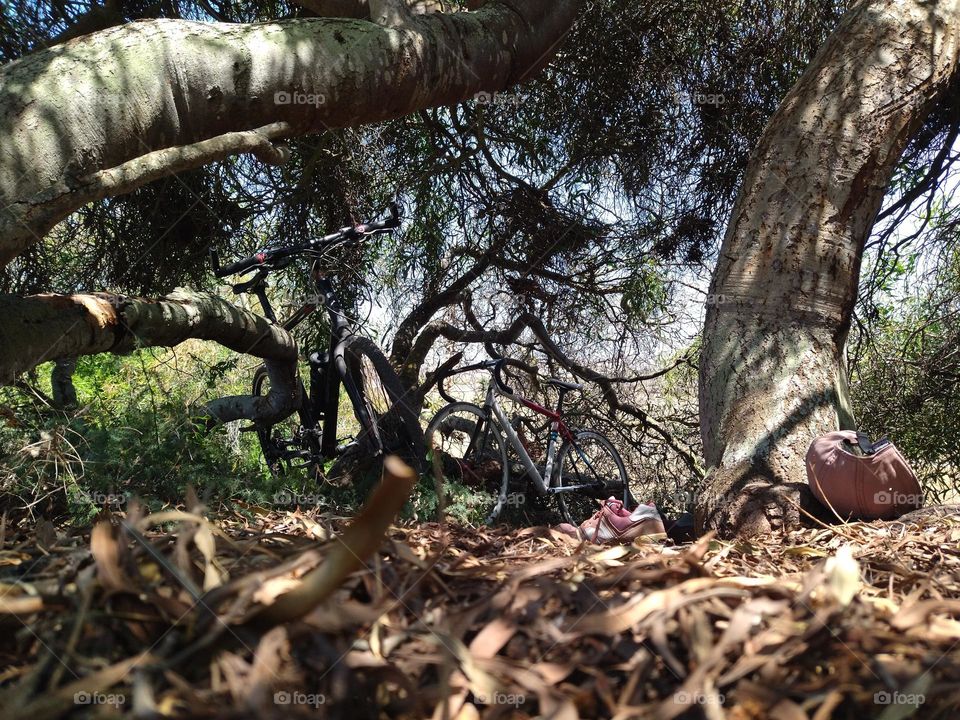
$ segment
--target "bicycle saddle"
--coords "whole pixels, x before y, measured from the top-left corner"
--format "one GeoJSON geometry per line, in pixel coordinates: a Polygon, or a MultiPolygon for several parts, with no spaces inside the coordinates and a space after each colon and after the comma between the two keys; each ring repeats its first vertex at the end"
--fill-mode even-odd
{"type": "Polygon", "coordinates": [[[548,378],[545,383],[567,391],[578,390],[582,390],[582,384],[572,383],[553,378],[548,378]]]}

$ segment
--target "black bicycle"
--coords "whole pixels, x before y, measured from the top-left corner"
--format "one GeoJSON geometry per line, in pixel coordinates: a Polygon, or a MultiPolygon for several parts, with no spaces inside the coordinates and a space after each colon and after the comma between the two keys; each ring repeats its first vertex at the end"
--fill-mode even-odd
{"type": "MultiPolygon", "coordinates": [[[[313,476],[320,479],[326,461],[352,457],[359,465],[371,459],[381,461],[386,454],[397,454],[418,471],[425,455],[423,436],[417,413],[406,401],[406,393],[396,373],[382,352],[373,341],[357,332],[342,307],[324,263],[334,251],[355,246],[372,236],[391,232],[401,224],[397,204],[391,204],[389,216],[383,220],[345,227],[329,235],[303,244],[265,249],[225,267],[221,267],[217,253],[210,251],[214,274],[218,277],[255,272],[251,279],[232,286],[234,294],[251,293],[258,299],[264,316],[274,323],[279,323],[267,295],[266,279],[271,272],[286,268],[298,258],[313,259],[309,277],[317,294],[279,325],[290,332],[322,305],[329,315],[330,339],[327,352],[320,350],[308,353],[309,389],[299,380],[301,401],[288,420],[271,424],[257,423],[244,429],[256,432],[267,465],[274,475],[284,475],[293,467],[308,468],[313,476]],[[357,422],[353,436],[344,443],[338,435],[342,384],[357,422]]],[[[269,391],[269,375],[262,364],[254,374],[253,395],[266,395],[269,391]]]]}

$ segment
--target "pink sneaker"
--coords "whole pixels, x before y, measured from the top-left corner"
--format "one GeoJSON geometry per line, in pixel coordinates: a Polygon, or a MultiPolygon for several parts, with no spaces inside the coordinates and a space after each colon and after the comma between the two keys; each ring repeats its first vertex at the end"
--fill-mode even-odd
{"type": "Polygon", "coordinates": [[[604,502],[604,506],[590,518],[584,521],[577,530],[566,524],[557,529],[570,534],[569,530],[576,530],[580,538],[599,544],[630,544],[637,536],[665,533],[663,522],[655,506],[651,504],[641,504],[632,512],[625,509],[621,501],[611,497],[604,502]]]}

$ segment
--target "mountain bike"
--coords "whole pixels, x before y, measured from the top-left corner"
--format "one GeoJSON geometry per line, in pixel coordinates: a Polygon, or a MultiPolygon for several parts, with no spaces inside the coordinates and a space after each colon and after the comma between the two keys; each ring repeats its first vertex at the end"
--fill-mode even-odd
{"type": "Polygon", "coordinates": [[[544,381],[559,392],[555,409],[551,410],[518,395],[504,381],[501,370],[512,361],[502,358],[477,363],[441,373],[437,380],[439,393],[449,403],[430,421],[425,434],[426,445],[435,462],[439,462],[444,478],[468,487],[480,496],[486,512],[485,523],[492,524],[507,504],[510,479],[509,446],[517,455],[534,492],[556,500],[560,514],[566,521],[578,526],[598,509],[598,501],[613,495],[630,508],[634,504],[630,493],[626,470],[618,452],[606,437],[590,429],[572,430],[563,420],[564,399],[568,393],[583,390],[581,385],[551,378],[544,381]],[[549,430],[543,466],[537,465],[498,402],[500,397],[505,397],[547,418],[549,430]],[[490,377],[483,406],[458,401],[447,393],[443,382],[451,376],[479,369],[489,371],[490,377]]]}
{"type": "MultiPolygon", "coordinates": [[[[301,401],[288,420],[270,424],[256,423],[241,430],[255,431],[264,458],[272,474],[282,476],[294,468],[308,468],[315,479],[322,477],[325,462],[352,456],[381,463],[386,454],[397,454],[418,471],[425,451],[418,415],[406,401],[407,395],[394,369],[373,341],[359,334],[345,313],[323,261],[338,250],[355,246],[375,235],[391,232],[401,224],[397,205],[391,204],[389,217],[379,221],[350,226],[303,244],[263,249],[253,255],[222,268],[217,253],[211,250],[212,269],[218,278],[253,272],[253,277],[231,287],[236,294],[251,293],[257,298],[264,316],[290,332],[322,306],[329,316],[330,336],[327,351],[306,352],[309,369],[309,389],[299,377],[301,401]],[[271,272],[286,268],[299,259],[311,259],[310,280],[317,293],[288,318],[279,322],[267,295],[266,281],[271,272]],[[344,444],[338,436],[341,384],[349,400],[359,430],[344,444]]],[[[263,364],[254,373],[252,394],[264,397],[269,391],[269,376],[263,364]]]]}

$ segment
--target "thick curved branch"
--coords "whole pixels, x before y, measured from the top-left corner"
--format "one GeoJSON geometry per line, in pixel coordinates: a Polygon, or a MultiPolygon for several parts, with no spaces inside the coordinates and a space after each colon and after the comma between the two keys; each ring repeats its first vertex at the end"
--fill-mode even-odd
{"type": "Polygon", "coordinates": [[[279,122],[254,130],[229,133],[190,145],[159,150],[141,156],[115,167],[97,172],[80,178],[74,183],[67,182],[68,187],[54,187],[37,196],[26,200],[26,208],[36,208],[36,212],[20,217],[23,223],[48,225],[72,211],[78,194],[93,202],[113,195],[126,193],[162,177],[223,159],[232,155],[250,153],[266,164],[277,165],[284,163],[289,157],[289,149],[286,145],[273,143],[274,139],[291,135],[292,129],[288,123],[279,122]]]}
{"type": "Polygon", "coordinates": [[[106,352],[123,353],[150,346],[174,346],[190,338],[215,341],[233,350],[263,358],[271,376],[271,390],[268,396],[253,398],[225,398],[208,404],[204,413],[221,422],[243,418],[274,422],[290,414],[299,397],[296,366],[297,344],[287,331],[214,295],[178,290],[159,300],[102,294],[72,295],[0,296],[0,384],[11,384],[17,375],[43,362],[106,352]]]}

